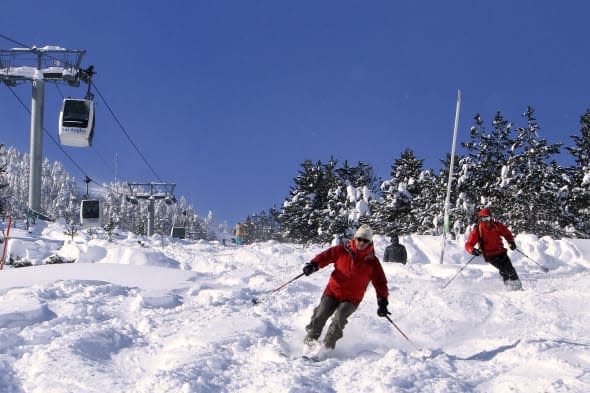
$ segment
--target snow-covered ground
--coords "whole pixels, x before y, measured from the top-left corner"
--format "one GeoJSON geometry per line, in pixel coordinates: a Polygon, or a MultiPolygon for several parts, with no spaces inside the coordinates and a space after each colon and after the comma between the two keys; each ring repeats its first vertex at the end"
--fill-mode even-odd
{"type": "MultiPolygon", "coordinates": [[[[90,237],[84,232],[68,243],[61,224],[37,224],[31,232],[12,228],[8,249],[12,256],[39,266],[19,268],[6,267],[0,274],[0,392],[302,392],[419,392],[523,392],[590,392],[590,240],[554,240],[527,235],[517,236],[518,247],[536,262],[550,269],[548,274],[518,252],[509,252],[526,291],[506,292],[494,268],[477,258],[445,288],[441,289],[471,257],[463,251],[463,239],[447,242],[445,264],[439,264],[440,238],[424,236],[401,237],[408,250],[409,262],[407,266],[383,263],[389,281],[391,318],[412,342],[408,342],[386,319],[377,317],[375,293],[370,286],[363,302],[352,318],[331,357],[315,364],[302,359],[304,329],[328,279],[331,267],[296,280],[279,291],[269,292],[299,274],[303,265],[326,246],[307,247],[270,242],[239,247],[203,242],[138,237],[121,233],[110,243],[101,232],[90,237]],[[42,262],[53,253],[78,260],[74,263],[46,265],[42,262]],[[258,306],[251,303],[253,295],[263,300],[258,306]]],[[[377,236],[374,243],[381,257],[387,239],[377,236]]]]}

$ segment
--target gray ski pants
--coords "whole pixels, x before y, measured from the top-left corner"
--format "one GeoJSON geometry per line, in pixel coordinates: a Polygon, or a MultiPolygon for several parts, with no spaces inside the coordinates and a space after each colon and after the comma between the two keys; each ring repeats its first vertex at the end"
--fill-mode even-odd
{"type": "Polygon", "coordinates": [[[323,344],[329,348],[335,349],[336,341],[343,336],[343,330],[348,321],[348,319],[354,312],[357,308],[352,302],[340,302],[334,298],[326,296],[322,296],[320,303],[314,310],[310,323],[306,327],[307,335],[304,341],[309,342],[318,340],[325,325],[329,317],[334,314],[323,344]]]}

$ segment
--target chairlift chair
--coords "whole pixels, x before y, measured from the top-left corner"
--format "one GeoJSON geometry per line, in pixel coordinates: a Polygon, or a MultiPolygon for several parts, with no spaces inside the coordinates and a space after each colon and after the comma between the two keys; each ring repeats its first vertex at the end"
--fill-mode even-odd
{"type": "Polygon", "coordinates": [[[95,118],[94,101],[86,99],[78,99],[66,98],[63,101],[59,117],[59,137],[61,145],[77,147],[87,147],[91,146],[95,127],[95,118]]]}

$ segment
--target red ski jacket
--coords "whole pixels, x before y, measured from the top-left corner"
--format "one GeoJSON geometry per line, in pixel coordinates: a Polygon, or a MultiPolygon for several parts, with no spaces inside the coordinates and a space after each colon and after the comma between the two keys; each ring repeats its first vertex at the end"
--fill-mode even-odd
{"type": "Polygon", "coordinates": [[[376,292],[377,298],[388,298],[387,280],[379,260],[375,255],[373,244],[371,244],[364,250],[357,250],[355,243],[352,239],[347,245],[337,245],[326,250],[314,257],[311,262],[317,263],[321,269],[331,263],[334,263],[334,269],[332,273],[328,284],[324,291],[324,295],[336,298],[339,301],[349,301],[358,306],[362,300],[366,291],[369,282],[372,282],[376,292]]]}
{"type": "Polygon", "coordinates": [[[479,243],[482,252],[484,257],[489,257],[499,255],[506,252],[501,237],[503,237],[509,242],[514,240],[513,234],[511,232],[505,225],[499,222],[493,221],[489,225],[482,222],[476,224],[470,233],[465,244],[465,248],[467,252],[472,253],[475,245],[479,243]]]}

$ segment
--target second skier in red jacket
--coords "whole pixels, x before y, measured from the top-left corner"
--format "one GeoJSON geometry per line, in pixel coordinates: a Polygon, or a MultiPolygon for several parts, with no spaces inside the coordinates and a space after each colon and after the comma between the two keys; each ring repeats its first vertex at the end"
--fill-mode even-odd
{"type": "Polygon", "coordinates": [[[501,276],[507,289],[512,290],[521,290],[522,286],[518,275],[511,262],[503,245],[502,238],[507,241],[511,250],[517,249],[514,241],[514,237],[510,230],[503,224],[493,219],[491,209],[485,208],[478,213],[479,221],[470,233],[464,248],[471,254],[476,256],[483,255],[484,259],[498,269],[501,276]],[[479,244],[479,248],[474,247],[479,244]]]}

